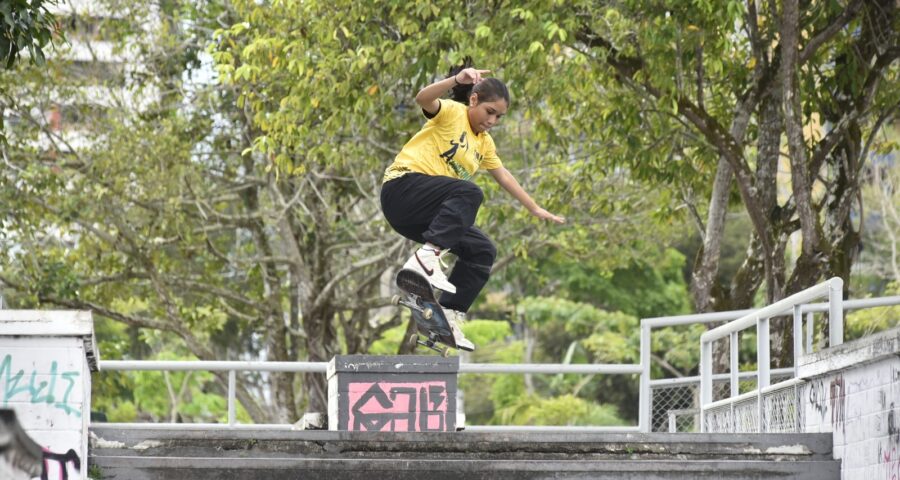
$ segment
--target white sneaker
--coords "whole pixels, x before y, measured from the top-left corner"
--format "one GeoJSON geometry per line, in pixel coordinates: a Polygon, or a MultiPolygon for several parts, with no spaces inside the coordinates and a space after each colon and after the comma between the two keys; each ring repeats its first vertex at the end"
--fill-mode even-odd
{"type": "Polygon", "coordinates": [[[429,280],[432,286],[441,290],[452,294],[456,294],[456,287],[448,281],[446,274],[443,272],[441,258],[442,251],[426,245],[418,249],[407,261],[403,266],[404,269],[410,269],[419,273],[429,280]]]}
{"type": "Polygon", "coordinates": [[[448,323],[451,327],[454,337],[456,343],[459,348],[470,352],[474,351],[475,347],[473,343],[465,338],[460,326],[466,321],[466,313],[446,308],[443,310],[447,316],[448,323]]]}

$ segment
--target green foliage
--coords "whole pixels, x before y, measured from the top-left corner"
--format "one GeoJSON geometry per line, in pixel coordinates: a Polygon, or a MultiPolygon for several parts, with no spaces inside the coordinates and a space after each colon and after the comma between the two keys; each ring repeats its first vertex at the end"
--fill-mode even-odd
{"type": "MultiPolygon", "coordinates": [[[[691,309],[688,287],[683,276],[685,257],[673,248],[661,248],[656,251],[648,249],[644,257],[633,261],[625,268],[614,269],[610,276],[596,275],[573,279],[581,284],[567,289],[574,300],[589,302],[593,300],[610,310],[618,310],[642,318],[690,313],[691,309]],[[592,277],[594,282],[589,283],[592,277]]],[[[573,277],[566,277],[567,282],[572,281],[573,277]]]]}
{"type": "Polygon", "coordinates": [[[590,401],[570,395],[564,395],[559,397],[549,398],[538,398],[531,396],[519,397],[515,403],[506,406],[498,411],[497,423],[502,425],[557,426],[566,425],[609,426],[620,426],[628,424],[619,417],[615,407],[611,405],[599,405],[590,401]]]}
{"type": "MultiPolygon", "coordinates": [[[[465,393],[465,410],[468,424],[489,424],[494,416],[496,405],[504,405],[521,395],[524,388],[523,375],[509,374],[466,374],[459,377],[459,386],[465,393]]],[[[462,328],[467,337],[477,345],[476,351],[468,356],[467,361],[476,362],[505,363],[521,363],[523,345],[520,341],[508,341],[512,330],[508,322],[484,320],[470,320],[462,328]]]]}
{"type": "Polygon", "coordinates": [[[42,48],[52,40],[54,36],[60,33],[56,27],[55,19],[47,7],[59,4],[57,0],[8,0],[0,3],[0,52],[4,52],[2,60],[7,68],[12,68],[18,59],[22,51],[27,51],[31,61],[43,66],[45,58],[42,48]]]}
{"type": "MultiPolygon", "coordinates": [[[[513,403],[524,394],[525,389],[524,378],[522,375],[514,374],[500,374],[494,376],[493,383],[486,383],[492,387],[487,391],[495,409],[500,408],[513,403]]],[[[501,347],[494,347],[491,351],[491,357],[493,362],[500,363],[522,363],[525,344],[520,341],[515,341],[501,347]]],[[[479,385],[483,385],[487,382],[478,382],[479,385]]]]}
{"type": "Polygon", "coordinates": [[[397,353],[400,344],[409,339],[405,337],[408,319],[406,319],[401,325],[385,330],[381,337],[369,346],[367,353],[374,355],[393,355],[397,353]]]}
{"type": "Polygon", "coordinates": [[[463,324],[462,329],[467,338],[472,341],[475,345],[492,345],[511,337],[512,331],[509,323],[504,321],[484,320],[469,320],[463,324]]]}
{"type": "MultiPolygon", "coordinates": [[[[686,376],[698,374],[700,336],[707,330],[702,324],[683,327],[668,327],[653,330],[651,350],[654,354],[676,369],[680,376],[686,376]]],[[[651,374],[652,378],[669,378],[677,375],[673,372],[668,370],[662,371],[659,361],[653,361],[651,374]]]]}
{"type": "MultiPolygon", "coordinates": [[[[900,306],[890,306],[888,307],[871,308],[855,311],[847,311],[845,318],[845,328],[844,332],[845,342],[900,326],[900,306]]],[[[885,296],[896,295],[900,295],[900,282],[893,282],[888,285],[884,294],[885,296]]],[[[824,332],[818,331],[817,335],[821,338],[824,332]]],[[[820,320],[817,324],[824,324],[820,320]]]]}
{"type": "MultiPolygon", "coordinates": [[[[635,362],[639,318],[688,312],[685,257],[666,247],[683,232],[686,211],[702,216],[721,151],[686,115],[685,104],[701,107],[706,122],[727,129],[757,70],[746,30],[746,1],[717,2],[483,2],[415,1],[167,2],[152,41],[142,37],[149,3],[108,0],[104,3],[136,22],[116,25],[108,38],[119,52],[134,45],[140,67],[127,78],[100,81],[100,85],[125,84],[131,93],[160,91],[148,105],[87,115],[92,143],[74,150],[43,126],[51,97],[82,105],[81,80],[69,78],[64,61],[0,72],[2,107],[18,115],[8,127],[0,194],[0,273],[5,299],[18,308],[92,308],[104,358],[224,359],[264,356],[274,360],[326,360],[336,353],[394,353],[404,339],[405,317],[380,313],[385,303],[378,279],[407,255],[406,246],[381,220],[377,196],[383,169],[424,120],[413,100],[415,93],[468,55],[509,85],[513,99],[508,117],[492,132],[504,163],[542,206],[569,218],[562,228],[536,222],[488,178],[477,178],[487,197],[477,222],[498,244],[498,269],[474,315],[509,322],[470,321],[464,331],[478,344],[473,360],[500,362],[635,362]],[[212,57],[216,76],[210,79],[198,69],[204,48],[212,57]]],[[[472,422],[614,423],[634,416],[637,381],[630,377],[471,375],[463,377],[472,422]]],[[[203,374],[107,374],[94,385],[97,404],[113,419],[221,420],[224,413],[221,380],[203,374]]],[[[805,113],[841,111],[837,99],[864,78],[865,66],[855,60],[854,35],[862,26],[856,18],[810,59],[802,74],[805,113]]],[[[248,391],[269,391],[279,404],[242,405],[241,419],[294,419],[296,407],[310,404],[303,381],[246,379],[248,391]]],[[[682,374],[694,373],[700,327],[665,329],[654,336],[653,353],[682,374]]],[[[803,8],[809,33],[820,30],[843,6],[837,2],[813,2],[803,8]]],[[[876,114],[897,103],[896,66],[886,70],[869,112],[876,114]]],[[[889,326],[884,317],[848,316],[849,336],[889,326]]],[[[749,166],[758,161],[759,124],[753,117],[745,143],[749,166]]],[[[759,18],[765,45],[774,45],[778,22],[759,18]]],[[[874,151],[891,151],[891,142],[874,141],[874,151]]],[[[871,122],[863,118],[857,130],[867,132],[871,122]]],[[[725,233],[745,237],[750,227],[725,233]]],[[[732,276],[740,261],[724,268],[732,276]]]]}
{"type": "Polygon", "coordinates": [[[592,360],[598,363],[625,363],[638,359],[639,339],[639,326],[637,318],[620,312],[608,312],[586,304],[557,298],[529,297],[521,301],[518,306],[521,316],[528,326],[536,330],[542,343],[543,351],[551,357],[541,360],[554,361],[561,361],[564,354],[563,346],[567,349],[572,342],[578,342],[581,348],[592,355],[592,360]]]}

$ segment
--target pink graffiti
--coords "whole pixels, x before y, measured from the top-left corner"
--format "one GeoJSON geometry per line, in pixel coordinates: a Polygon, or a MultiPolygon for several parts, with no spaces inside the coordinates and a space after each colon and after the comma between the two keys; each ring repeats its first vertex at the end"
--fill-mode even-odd
{"type": "Polygon", "coordinates": [[[41,476],[41,480],[49,480],[49,472],[51,462],[55,462],[59,468],[59,476],[60,480],[68,480],[68,464],[71,463],[75,470],[80,471],[81,467],[81,462],[76,452],[72,449],[68,450],[65,454],[57,453],[51,451],[45,448],[43,451],[43,467],[41,476]]]}
{"type": "Polygon", "coordinates": [[[900,455],[898,455],[896,447],[892,447],[890,451],[886,450],[883,451],[883,459],[882,463],[885,474],[885,480],[900,480],[900,455]]]}
{"type": "Polygon", "coordinates": [[[387,382],[363,382],[349,383],[347,387],[349,404],[348,423],[348,430],[391,431],[443,431],[449,428],[447,413],[448,405],[446,382],[442,381],[414,382],[397,383],[387,382]]]}

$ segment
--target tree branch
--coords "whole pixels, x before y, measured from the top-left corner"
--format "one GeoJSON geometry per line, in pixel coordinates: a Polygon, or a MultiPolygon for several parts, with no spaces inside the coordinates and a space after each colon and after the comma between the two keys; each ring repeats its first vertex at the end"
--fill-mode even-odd
{"type": "Polygon", "coordinates": [[[804,65],[815,53],[820,47],[831,39],[847,25],[852,20],[858,15],[865,3],[863,0],[854,0],[848,5],[840,15],[836,18],[824,29],[814,35],[799,54],[798,65],[804,65]]]}

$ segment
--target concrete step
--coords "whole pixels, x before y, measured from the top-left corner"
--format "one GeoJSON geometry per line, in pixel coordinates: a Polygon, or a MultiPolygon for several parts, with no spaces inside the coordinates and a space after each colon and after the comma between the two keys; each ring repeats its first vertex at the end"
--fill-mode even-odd
{"type": "Polygon", "coordinates": [[[508,479],[523,480],[553,478],[679,479],[698,478],[749,479],[782,478],[827,480],[840,478],[840,463],[832,459],[830,434],[745,435],[741,434],[655,434],[483,432],[415,433],[194,429],[129,429],[95,424],[91,429],[90,464],[99,467],[104,479],[238,479],[242,480],[307,478],[350,479],[394,478],[399,479],[508,479]]]}
{"type": "Polygon", "coordinates": [[[310,479],[371,480],[375,478],[406,480],[420,480],[424,478],[438,480],[462,478],[471,479],[529,480],[534,479],[574,479],[683,480],[703,478],[712,479],[749,479],[758,480],[778,478],[801,480],[840,479],[840,463],[836,461],[807,461],[785,462],[761,461],[694,461],[688,462],[648,460],[640,461],[587,461],[583,460],[563,461],[423,460],[412,461],[406,460],[372,459],[366,460],[271,458],[262,459],[212,458],[154,458],[119,456],[94,460],[100,468],[103,479],[154,480],[160,479],[175,480],[213,480],[310,479]]]}

